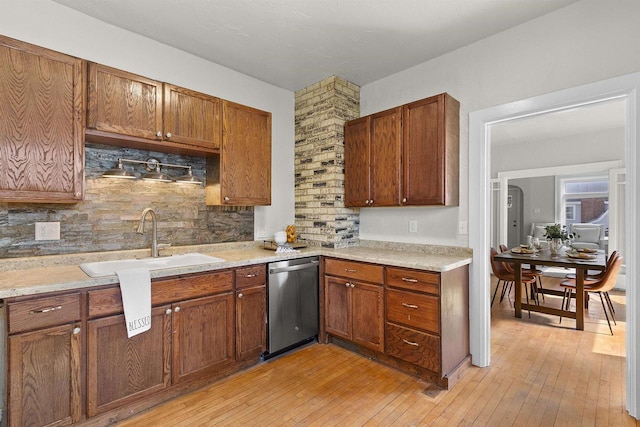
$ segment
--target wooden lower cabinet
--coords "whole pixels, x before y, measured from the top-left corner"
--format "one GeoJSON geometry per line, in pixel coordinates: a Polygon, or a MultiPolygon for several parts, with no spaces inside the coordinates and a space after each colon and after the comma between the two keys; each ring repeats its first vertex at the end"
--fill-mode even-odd
{"type": "MultiPolygon", "coordinates": [[[[384,351],[384,290],[382,286],[342,277],[325,276],[324,290],[325,296],[325,330],[329,334],[350,340],[364,347],[379,351],[384,351]]],[[[368,264],[346,263],[345,274],[355,274],[351,271],[360,269],[368,264]]],[[[336,263],[344,264],[344,260],[336,263]]],[[[334,260],[329,260],[330,264],[334,260]]]]}
{"type": "Polygon", "coordinates": [[[266,285],[261,285],[236,291],[236,312],[237,316],[236,325],[236,359],[241,360],[248,359],[254,357],[258,357],[266,351],[266,285]]]}
{"type": "Polygon", "coordinates": [[[34,426],[67,425],[80,421],[82,414],[81,374],[82,334],[79,322],[9,336],[8,340],[9,350],[9,407],[8,426],[34,426]]]}
{"type": "Polygon", "coordinates": [[[177,384],[183,381],[204,376],[234,362],[234,306],[233,295],[230,291],[219,295],[195,299],[173,304],[173,358],[172,375],[173,383],[177,384]]]}
{"type": "Polygon", "coordinates": [[[170,305],[152,308],[151,330],[128,338],[123,314],[87,321],[87,413],[89,417],[105,412],[170,387],[171,357],[171,323],[172,313],[170,305]]]}

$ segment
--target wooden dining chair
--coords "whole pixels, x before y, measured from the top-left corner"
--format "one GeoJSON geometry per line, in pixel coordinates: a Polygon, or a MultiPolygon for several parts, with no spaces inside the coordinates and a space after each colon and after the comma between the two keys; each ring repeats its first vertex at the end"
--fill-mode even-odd
{"type": "MultiPolygon", "coordinates": [[[[530,286],[530,290],[531,296],[539,306],[539,295],[543,295],[542,296],[544,302],[544,294],[542,284],[542,279],[543,271],[539,269],[530,268],[522,268],[522,274],[532,276],[537,280],[532,284],[530,286]]],[[[499,244],[500,252],[504,253],[509,251],[509,248],[503,244],[499,244]]],[[[506,269],[511,272],[514,273],[513,267],[511,263],[504,262],[506,269]]]]}
{"type": "MultiPolygon", "coordinates": [[[[495,256],[498,255],[498,251],[494,248],[490,248],[490,262],[493,273],[498,279],[494,293],[491,302],[491,307],[493,304],[500,284],[502,281],[502,289],[500,301],[501,303],[505,294],[509,291],[510,287],[515,281],[515,275],[513,271],[509,272],[504,263],[495,259],[495,256]]],[[[525,291],[527,286],[536,282],[534,276],[522,274],[522,282],[525,286],[525,291]]],[[[527,304],[529,301],[529,297],[527,292],[527,304]]]]}
{"type": "MultiPolygon", "coordinates": [[[[599,294],[604,312],[612,336],[613,332],[605,303],[605,299],[604,295],[614,288],[622,263],[624,257],[617,255],[611,265],[607,265],[601,279],[597,281],[589,281],[589,284],[585,283],[584,293],[595,293],[599,294]]],[[[562,307],[568,311],[571,299],[576,290],[576,283],[575,279],[566,279],[559,285],[565,289],[562,303],[562,307]],[[566,309],[565,307],[565,299],[566,300],[566,309]]],[[[614,324],[617,324],[614,316],[610,299],[607,299],[609,308],[614,324]]],[[[560,316],[560,323],[563,317],[560,316]]]]}
{"type": "MultiPolygon", "coordinates": [[[[615,260],[619,255],[618,251],[614,250],[610,255],[607,261],[605,269],[601,271],[589,271],[585,278],[585,284],[601,280],[605,273],[607,268],[611,266],[615,260]]],[[[610,308],[612,313],[615,314],[615,310],[612,303],[608,291],[604,295],[610,308]]],[[[577,279],[575,273],[570,273],[565,276],[565,279],[573,280],[577,279]]]]}

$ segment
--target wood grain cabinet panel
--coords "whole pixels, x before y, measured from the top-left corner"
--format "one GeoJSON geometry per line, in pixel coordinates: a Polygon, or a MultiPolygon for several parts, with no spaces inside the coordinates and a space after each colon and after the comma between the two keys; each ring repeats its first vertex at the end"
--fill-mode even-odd
{"type": "Polygon", "coordinates": [[[236,290],[236,359],[241,360],[259,357],[266,349],[266,283],[262,285],[236,290]]]}
{"type": "Polygon", "coordinates": [[[220,100],[215,97],[95,63],[88,63],[88,104],[86,137],[88,141],[171,153],[203,156],[219,152],[221,133],[220,100]]]}
{"type": "Polygon", "coordinates": [[[432,205],[457,206],[459,201],[459,102],[444,92],[438,95],[347,122],[344,127],[345,159],[345,205],[352,207],[397,206],[412,205],[432,205]]]}
{"type": "Polygon", "coordinates": [[[383,278],[383,266],[332,259],[325,259],[324,294],[324,324],[326,333],[352,341],[361,346],[378,351],[384,351],[384,289],[381,283],[367,283],[363,281],[374,278],[383,278]],[[339,275],[343,277],[334,277],[339,275]]]}
{"type": "Polygon", "coordinates": [[[382,206],[396,206],[400,204],[401,156],[401,146],[402,138],[401,117],[402,109],[398,107],[345,123],[345,205],[359,207],[382,206]]]}
{"type": "Polygon", "coordinates": [[[80,421],[83,413],[82,394],[82,332],[79,323],[74,323],[8,336],[9,351],[9,397],[8,426],[30,426],[67,425],[80,421]]]}
{"type": "Polygon", "coordinates": [[[387,323],[386,342],[386,352],[390,355],[435,372],[441,372],[441,358],[440,339],[438,336],[425,333],[405,327],[387,323]]]}
{"type": "Polygon", "coordinates": [[[79,59],[5,37],[0,35],[0,201],[10,202],[75,203],[83,199],[84,169],[84,151],[83,128],[84,113],[83,90],[83,62],[79,59]]]}
{"type": "Polygon", "coordinates": [[[392,289],[387,289],[386,294],[386,305],[387,321],[404,324],[410,326],[434,333],[438,335],[440,330],[439,325],[440,316],[439,301],[437,296],[416,293],[392,289]]]}
{"type": "Polygon", "coordinates": [[[271,205],[271,113],[227,101],[222,101],[222,124],[223,130],[221,150],[219,156],[211,156],[207,158],[207,174],[206,205],[215,205],[246,206],[271,205]]]}
{"type": "Polygon", "coordinates": [[[173,357],[172,376],[174,384],[214,373],[216,369],[220,369],[234,362],[235,357],[234,346],[234,301],[232,292],[176,303],[173,304],[173,357]]]}
{"type": "Polygon", "coordinates": [[[403,205],[434,205],[457,206],[459,202],[459,102],[446,93],[411,103],[403,106],[403,205]]]}
{"type": "Polygon", "coordinates": [[[171,357],[171,310],[169,305],[152,308],[151,330],[128,338],[124,314],[87,321],[87,415],[93,416],[121,406],[170,387],[171,357]]]}

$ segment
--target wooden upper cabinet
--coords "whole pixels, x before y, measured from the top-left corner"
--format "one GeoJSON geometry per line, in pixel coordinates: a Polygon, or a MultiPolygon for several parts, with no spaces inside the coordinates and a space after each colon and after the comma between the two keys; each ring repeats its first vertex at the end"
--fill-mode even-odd
{"type": "Polygon", "coordinates": [[[89,63],[88,94],[87,128],[124,135],[143,138],[160,140],[162,136],[163,125],[162,118],[162,83],[113,68],[94,63],[89,63]]]}
{"type": "Polygon", "coordinates": [[[220,155],[207,158],[207,178],[206,205],[229,205],[236,206],[271,205],[271,113],[227,101],[222,101],[222,120],[223,134],[220,155]]]}
{"type": "Polygon", "coordinates": [[[89,63],[88,80],[88,104],[86,137],[87,141],[187,155],[207,155],[218,152],[221,137],[220,114],[220,102],[218,98],[95,63],[89,63]]]}
{"type": "Polygon", "coordinates": [[[371,116],[367,116],[350,121],[345,124],[344,131],[344,143],[345,179],[344,183],[345,189],[345,205],[355,207],[364,207],[369,206],[370,194],[370,179],[371,174],[369,144],[371,132],[371,116]]]}
{"type": "Polygon", "coordinates": [[[84,115],[83,88],[83,62],[79,59],[5,37],[0,35],[0,201],[12,202],[67,203],[79,202],[83,197],[84,167],[84,144],[82,131],[84,115]]]}
{"type": "Polygon", "coordinates": [[[221,138],[220,116],[221,112],[220,99],[212,96],[200,93],[165,83],[164,88],[164,138],[169,141],[219,150],[221,138]]]}
{"type": "Polygon", "coordinates": [[[402,108],[398,107],[345,123],[345,205],[353,207],[396,206],[400,204],[401,158],[402,129],[401,124],[402,108]]]}
{"type": "Polygon", "coordinates": [[[402,114],[402,109],[398,107],[372,115],[371,123],[371,137],[370,141],[371,161],[371,197],[369,206],[397,206],[400,202],[401,162],[402,124],[401,120],[402,114]]]}
{"type": "Polygon", "coordinates": [[[403,110],[403,205],[434,205],[457,206],[459,202],[459,102],[446,93],[404,105],[403,110]]]}
{"type": "Polygon", "coordinates": [[[445,93],[354,120],[345,123],[345,205],[352,207],[397,206],[408,205],[436,205],[453,206],[458,205],[459,171],[459,102],[445,93]]]}

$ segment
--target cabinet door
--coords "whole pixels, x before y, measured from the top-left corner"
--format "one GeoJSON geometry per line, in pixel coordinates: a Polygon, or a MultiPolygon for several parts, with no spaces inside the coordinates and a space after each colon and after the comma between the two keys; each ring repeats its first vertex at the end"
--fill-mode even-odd
{"type": "Polygon", "coordinates": [[[401,106],[393,109],[384,111],[373,115],[371,121],[371,140],[370,144],[371,166],[371,197],[369,206],[398,206],[400,202],[401,170],[402,116],[401,106]]]}
{"type": "Polygon", "coordinates": [[[84,110],[82,76],[83,62],[79,59],[4,37],[0,37],[0,201],[14,201],[56,203],[79,202],[83,196],[84,164],[83,115],[84,110]]]}
{"type": "Polygon", "coordinates": [[[156,81],[120,70],[89,62],[88,85],[88,104],[87,127],[95,130],[135,137],[158,140],[162,138],[163,123],[162,118],[162,82],[156,81]]]}
{"type": "Polygon", "coordinates": [[[266,286],[265,285],[243,289],[236,292],[236,358],[240,360],[255,357],[259,357],[266,349],[266,286]]]}
{"type": "Polygon", "coordinates": [[[164,88],[164,138],[169,141],[215,149],[220,148],[221,132],[220,99],[214,97],[165,83],[164,88]]]}
{"type": "Polygon", "coordinates": [[[369,206],[370,194],[370,167],[369,144],[371,133],[371,116],[367,116],[344,123],[344,166],[345,206],[354,207],[364,207],[369,206]]]}
{"type": "Polygon", "coordinates": [[[170,385],[171,310],[169,306],[152,308],[151,329],[128,339],[124,315],[118,315],[87,321],[87,415],[92,416],[113,409],[166,388],[170,385]]]}
{"type": "Polygon", "coordinates": [[[173,304],[173,367],[172,376],[174,384],[193,378],[200,378],[234,361],[234,328],[233,293],[229,292],[223,294],[191,300],[173,304]]]}
{"type": "Polygon", "coordinates": [[[352,282],[352,311],[353,325],[352,338],[355,343],[379,351],[384,351],[384,322],[383,299],[383,286],[373,285],[357,282],[352,282]]]}
{"type": "Polygon", "coordinates": [[[442,94],[405,105],[403,109],[403,159],[404,163],[403,186],[403,204],[408,205],[458,205],[459,169],[459,103],[447,94],[442,94]]]}
{"type": "Polygon", "coordinates": [[[221,168],[220,172],[221,190],[221,203],[231,205],[271,205],[271,114],[266,112],[226,101],[223,101],[223,139],[221,151],[221,168]]]}
{"type": "Polygon", "coordinates": [[[345,338],[351,340],[352,336],[352,321],[351,317],[352,295],[349,281],[329,276],[325,276],[325,329],[327,333],[345,338]]]}
{"type": "Polygon", "coordinates": [[[78,422],[82,415],[81,386],[81,372],[82,334],[78,323],[66,325],[10,336],[8,340],[9,350],[9,426],[27,426],[64,425],[78,422]]]}

